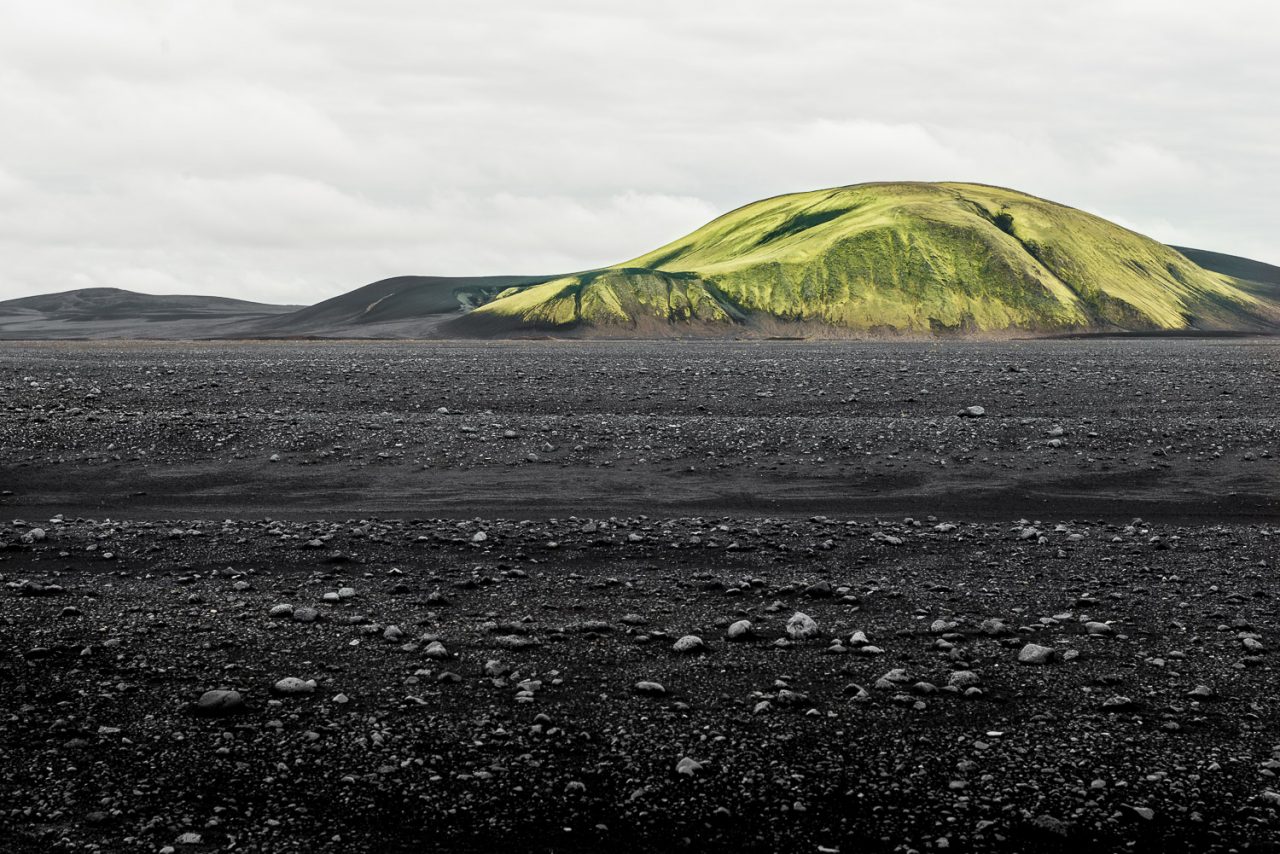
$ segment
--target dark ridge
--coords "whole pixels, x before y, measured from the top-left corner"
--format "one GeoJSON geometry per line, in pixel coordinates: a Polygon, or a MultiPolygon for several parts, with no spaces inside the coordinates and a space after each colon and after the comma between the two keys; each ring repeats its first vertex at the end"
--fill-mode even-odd
{"type": "Polygon", "coordinates": [[[206,338],[232,334],[257,322],[294,311],[297,306],[277,306],[215,296],[143,294],[116,288],[91,288],[21,298],[0,302],[0,340],[187,339],[206,338]]]}
{"type": "Polygon", "coordinates": [[[264,314],[289,312],[299,307],[267,304],[216,296],[192,295],[154,295],[117,288],[98,287],[29,296],[0,302],[0,314],[22,311],[39,312],[65,320],[83,321],[110,320],[147,316],[156,319],[176,319],[209,314],[264,314]]]}
{"type": "Polygon", "coordinates": [[[1130,339],[1212,339],[1267,338],[1277,337],[1277,333],[1266,331],[1228,330],[1207,330],[1192,329],[1188,330],[1159,330],[1084,332],[1050,333],[1034,336],[1039,339],[1061,340],[1066,339],[1130,339]]]}
{"type": "Polygon", "coordinates": [[[836,209],[798,214],[764,235],[759,240],[756,245],[763,245],[772,241],[807,230],[838,218],[856,209],[857,205],[836,209]]]}
{"type": "Polygon", "coordinates": [[[1276,285],[1280,289],[1280,267],[1251,259],[1227,254],[1192,248],[1170,245],[1174,249],[1194,263],[1205,269],[1235,278],[1266,284],[1276,285]]]}
{"type": "Polygon", "coordinates": [[[652,260],[650,266],[654,268],[660,267],[664,264],[669,263],[676,260],[682,256],[687,252],[688,247],[679,247],[671,251],[652,260]]]}
{"type": "Polygon", "coordinates": [[[507,288],[533,285],[550,280],[555,276],[507,276],[464,277],[402,276],[381,280],[291,313],[270,319],[255,326],[254,332],[265,335],[323,333],[357,326],[407,321],[457,313],[487,302],[507,288]]]}

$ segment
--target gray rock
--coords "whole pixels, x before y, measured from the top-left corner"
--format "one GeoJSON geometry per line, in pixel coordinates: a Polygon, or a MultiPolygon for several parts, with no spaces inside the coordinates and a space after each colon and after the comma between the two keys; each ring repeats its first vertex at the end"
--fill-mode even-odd
{"type": "Polygon", "coordinates": [[[279,680],[273,685],[273,689],[276,693],[284,695],[292,695],[309,694],[314,692],[316,687],[316,680],[306,680],[296,677],[286,677],[279,680]]]}
{"type": "Polygon", "coordinates": [[[695,635],[686,635],[677,640],[673,645],[672,649],[677,653],[688,654],[704,651],[706,646],[702,639],[695,635]]]}
{"type": "Polygon", "coordinates": [[[652,681],[639,681],[634,686],[634,690],[638,693],[653,696],[661,696],[667,693],[665,687],[659,683],[652,681]]]}
{"type": "Polygon", "coordinates": [[[1056,655],[1056,651],[1052,648],[1032,643],[1029,643],[1022,648],[1018,655],[1018,663],[1032,665],[1042,665],[1050,663],[1056,655]]]}
{"type": "Polygon", "coordinates": [[[805,589],[804,594],[812,598],[822,598],[832,596],[834,591],[830,582],[824,580],[810,585],[805,589]]]}
{"type": "Polygon", "coordinates": [[[536,638],[514,634],[509,635],[498,636],[492,639],[491,643],[497,648],[516,651],[533,648],[541,644],[536,638]]]}
{"type": "Polygon", "coordinates": [[[855,683],[851,683],[844,688],[844,693],[850,695],[850,701],[864,702],[869,701],[871,696],[865,688],[855,683]]]}
{"type": "Polygon", "coordinates": [[[991,618],[986,620],[981,624],[980,629],[985,635],[992,637],[999,637],[1011,634],[1012,630],[1002,621],[998,619],[991,618]]]}
{"type": "Polygon", "coordinates": [[[729,640],[744,640],[751,636],[753,627],[749,620],[742,619],[735,622],[728,627],[726,635],[729,640]]]}
{"type": "Polygon", "coordinates": [[[196,702],[194,709],[200,715],[215,717],[235,714],[243,711],[245,704],[243,697],[238,691],[230,690],[208,690],[196,702]]]}
{"type": "Polygon", "coordinates": [[[798,641],[816,637],[820,634],[820,630],[815,620],[803,612],[796,612],[788,621],[786,625],[786,631],[789,638],[798,641]]]}
{"type": "Polygon", "coordinates": [[[874,685],[877,690],[894,690],[909,681],[910,678],[906,670],[898,668],[891,670],[878,679],[874,685]]]}
{"type": "Polygon", "coordinates": [[[784,707],[795,707],[808,704],[809,698],[807,694],[784,688],[777,691],[774,699],[777,704],[784,707]]]}
{"type": "Polygon", "coordinates": [[[703,769],[703,765],[699,762],[687,756],[678,761],[676,768],[676,773],[684,776],[695,777],[702,773],[703,769]]]}
{"type": "Polygon", "coordinates": [[[1126,696],[1117,695],[1104,700],[1101,707],[1104,711],[1120,712],[1129,711],[1134,709],[1138,706],[1132,699],[1126,696]]]}
{"type": "Polygon", "coordinates": [[[1046,814],[1041,814],[1030,820],[1029,824],[1039,830],[1046,833],[1065,838],[1069,836],[1071,826],[1066,822],[1053,816],[1046,814]]]}
{"type": "Polygon", "coordinates": [[[1122,806],[1130,812],[1130,814],[1145,821],[1153,821],[1155,816],[1155,811],[1148,807],[1136,806],[1126,804],[1122,806]]]}

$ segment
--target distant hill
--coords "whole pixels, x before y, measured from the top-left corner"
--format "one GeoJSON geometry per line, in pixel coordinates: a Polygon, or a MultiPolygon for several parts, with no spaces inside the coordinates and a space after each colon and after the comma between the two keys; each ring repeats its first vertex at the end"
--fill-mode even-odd
{"type": "Polygon", "coordinates": [[[1200,267],[1234,278],[1238,287],[1257,296],[1280,302],[1280,267],[1242,257],[1186,247],[1173,247],[1200,267]]]}
{"type": "Polygon", "coordinates": [[[959,335],[1224,332],[1275,332],[1280,329],[1280,268],[1245,258],[1185,247],[1169,247],[1087,213],[1012,190],[967,183],[874,183],[779,196],[737,208],[670,244],[612,267],[555,276],[402,276],[381,280],[307,307],[280,306],[204,296],[154,296],[111,288],[89,289],[0,301],[0,339],[162,338],[365,338],[490,337],[551,333],[579,336],[791,336],[859,334],[959,335]]]}
{"type": "Polygon", "coordinates": [[[296,306],[277,306],[221,297],[186,295],[150,295],[114,288],[90,288],[0,301],[0,339],[157,338],[202,338],[230,334],[244,325],[275,315],[296,310],[296,306]]]}
{"type": "Polygon", "coordinates": [[[248,331],[265,337],[302,336],[398,337],[422,337],[431,335],[443,321],[488,302],[505,289],[543,282],[551,277],[509,276],[462,277],[401,276],[381,280],[302,309],[268,318],[252,325],[248,331]]]}
{"type": "Polygon", "coordinates": [[[513,289],[447,326],[449,332],[484,335],[550,330],[587,335],[638,334],[749,334],[795,326],[862,332],[971,334],[1013,332],[1231,330],[1274,330],[1277,308],[1227,277],[1205,269],[1166,246],[1090,214],[1015,191],[976,184],[877,183],[780,196],[744,206],[663,247],[616,266],[513,289]]]}

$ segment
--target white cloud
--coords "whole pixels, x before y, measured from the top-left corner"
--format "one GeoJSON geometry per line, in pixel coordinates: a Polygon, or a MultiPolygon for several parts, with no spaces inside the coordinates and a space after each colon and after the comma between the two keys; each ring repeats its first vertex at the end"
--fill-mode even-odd
{"type": "Polygon", "coordinates": [[[1271,42],[1280,11],[1264,2],[1224,2],[1210,16],[1187,4],[1093,0],[1068,5],[1013,2],[876,4],[827,0],[709,2],[576,0],[442,5],[400,0],[352,4],[329,0],[282,0],[268,4],[61,1],[8,3],[0,43],[0,244],[0,297],[95,284],[309,302],[387,275],[569,271],[632,258],[739,204],[776,193],[872,180],[972,180],[1011,186],[1099,213],[1163,239],[1280,262],[1277,161],[1280,157],[1280,71],[1271,42]]]}

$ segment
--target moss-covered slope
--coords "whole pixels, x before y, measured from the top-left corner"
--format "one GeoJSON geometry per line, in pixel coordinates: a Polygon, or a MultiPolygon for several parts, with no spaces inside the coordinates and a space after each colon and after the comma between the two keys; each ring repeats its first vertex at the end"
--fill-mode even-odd
{"type": "Polygon", "coordinates": [[[744,206],[665,246],[614,267],[505,292],[467,317],[471,327],[563,329],[586,326],[616,331],[666,324],[692,331],[793,321],[848,329],[911,332],[1026,330],[1253,328],[1269,324],[1265,306],[1226,277],[1203,269],[1168,247],[1090,214],[1014,191],[974,184],[891,183],[859,185],[776,197],[744,206]]]}

